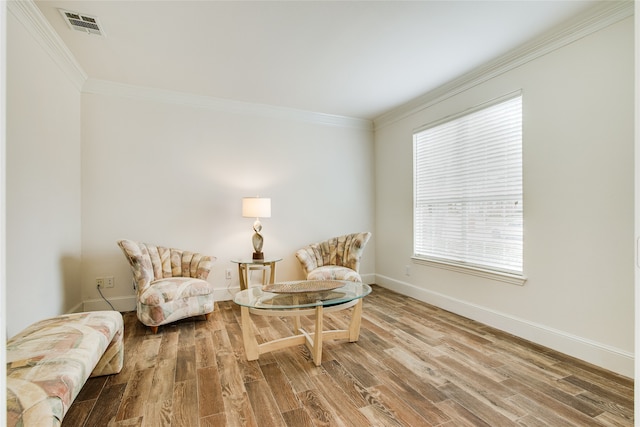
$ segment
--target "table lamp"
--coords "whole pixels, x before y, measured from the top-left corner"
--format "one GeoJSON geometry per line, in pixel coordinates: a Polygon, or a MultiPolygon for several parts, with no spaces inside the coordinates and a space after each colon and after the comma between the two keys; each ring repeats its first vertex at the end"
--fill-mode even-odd
{"type": "Polygon", "coordinates": [[[250,197],[242,198],[242,217],[255,218],[253,226],[254,233],[252,238],[252,242],[254,250],[253,255],[253,260],[263,260],[264,256],[262,249],[264,239],[260,233],[262,226],[260,222],[260,218],[267,218],[271,217],[271,198],[250,197]]]}

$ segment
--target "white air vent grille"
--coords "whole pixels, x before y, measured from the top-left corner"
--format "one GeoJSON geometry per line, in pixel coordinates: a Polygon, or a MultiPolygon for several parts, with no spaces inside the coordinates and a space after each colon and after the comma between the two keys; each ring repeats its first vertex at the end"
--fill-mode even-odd
{"type": "Polygon", "coordinates": [[[87,33],[103,36],[105,35],[101,25],[100,24],[97,17],[85,14],[59,9],[63,17],[69,26],[72,29],[87,33]]]}

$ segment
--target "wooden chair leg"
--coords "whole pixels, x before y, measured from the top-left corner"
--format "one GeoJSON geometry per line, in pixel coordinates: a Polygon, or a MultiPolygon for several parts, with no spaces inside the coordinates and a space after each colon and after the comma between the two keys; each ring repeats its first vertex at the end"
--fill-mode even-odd
{"type": "Polygon", "coordinates": [[[157,334],[158,328],[158,326],[150,326],[151,329],[153,334],[157,334]]]}
{"type": "Polygon", "coordinates": [[[211,316],[212,312],[208,312],[210,313],[206,313],[205,316],[205,320],[207,320],[208,321],[211,316]]]}

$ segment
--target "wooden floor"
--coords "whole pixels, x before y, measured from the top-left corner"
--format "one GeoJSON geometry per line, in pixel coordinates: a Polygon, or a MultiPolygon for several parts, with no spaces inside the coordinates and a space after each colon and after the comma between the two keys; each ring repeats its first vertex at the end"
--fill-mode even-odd
{"type": "MultiPolygon", "coordinates": [[[[203,316],[161,328],[156,336],[137,321],[134,313],[125,313],[125,366],[121,374],[89,380],[65,417],[63,426],[296,426],[633,426],[633,381],[507,334],[374,285],[372,294],[365,298],[361,333],[359,342],[332,341],[325,345],[321,367],[315,367],[305,346],[301,346],[262,355],[258,361],[247,362],[242,344],[239,307],[230,301],[216,303],[215,312],[207,322],[203,316]]],[[[252,316],[260,341],[290,334],[291,318],[252,316]]],[[[325,327],[346,327],[351,309],[325,315],[325,327]]],[[[302,325],[312,330],[312,319],[305,318],[302,325]]]]}

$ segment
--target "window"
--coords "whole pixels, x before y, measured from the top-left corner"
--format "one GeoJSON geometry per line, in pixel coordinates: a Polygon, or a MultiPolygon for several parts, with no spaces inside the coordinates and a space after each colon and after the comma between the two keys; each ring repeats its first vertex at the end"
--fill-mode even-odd
{"type": "Polygon", "coordinates": [[[463,268],[518,277],[523,276],[523,201],[522,178],[522,95],[487,105],[426,127],[414,134],[414,257],[463,268]]]}

